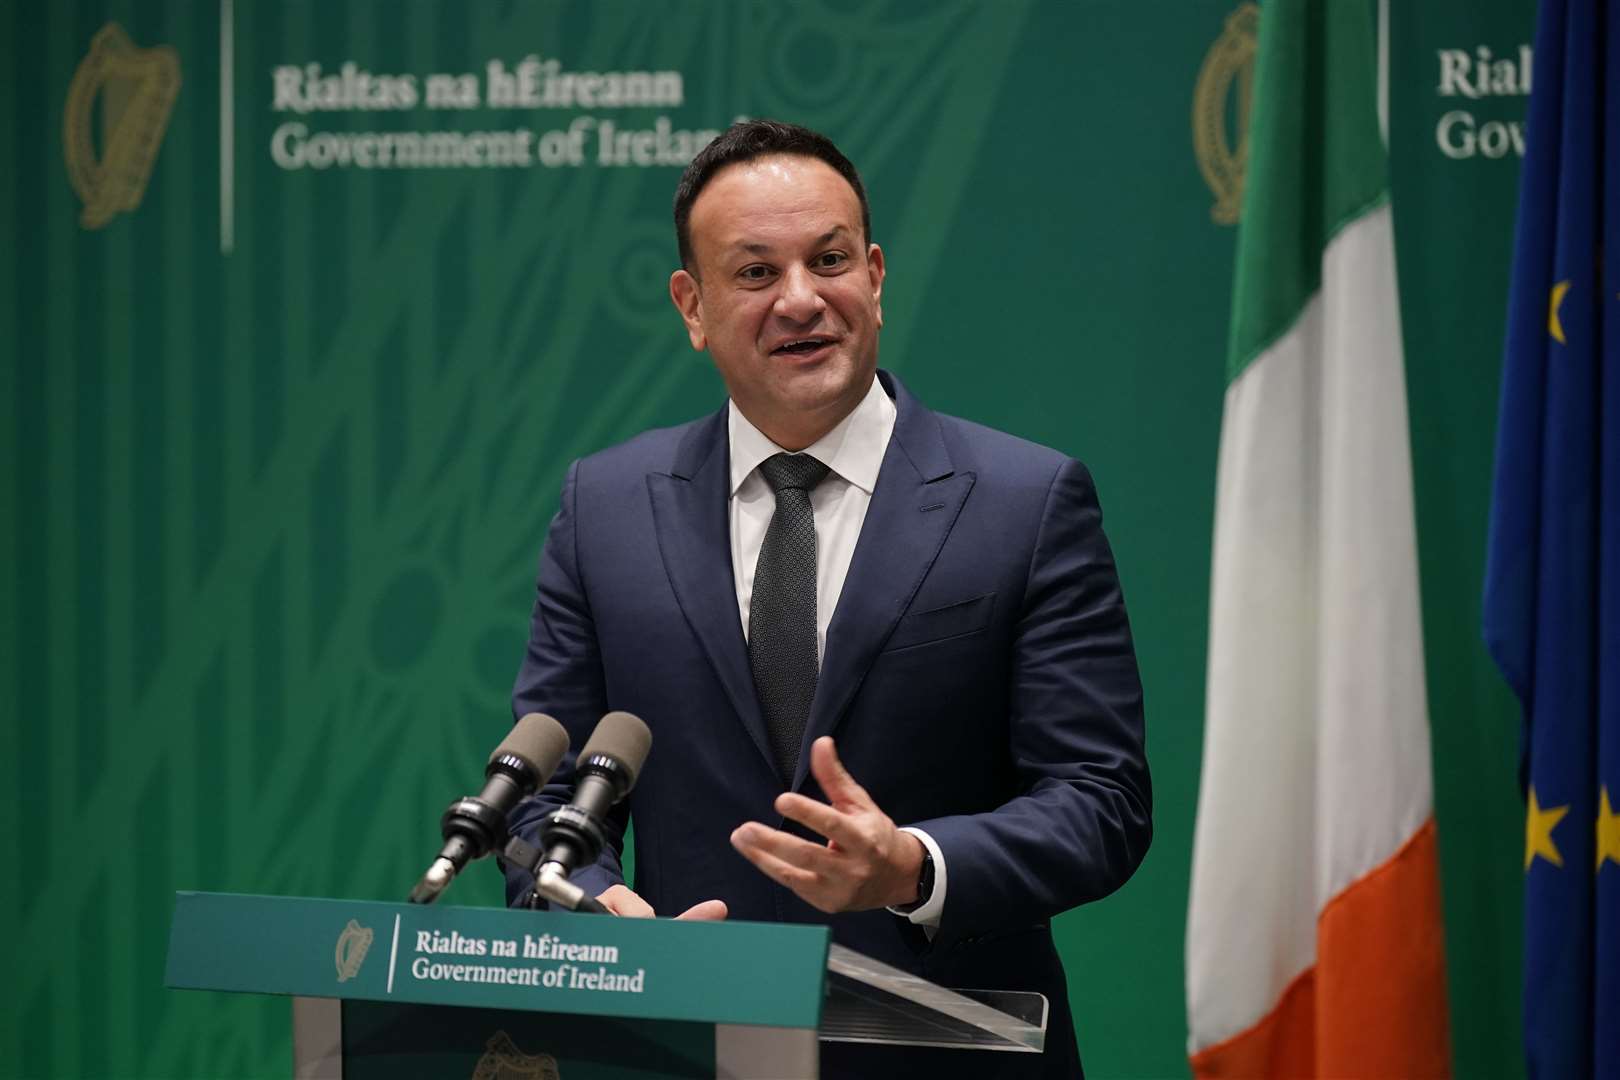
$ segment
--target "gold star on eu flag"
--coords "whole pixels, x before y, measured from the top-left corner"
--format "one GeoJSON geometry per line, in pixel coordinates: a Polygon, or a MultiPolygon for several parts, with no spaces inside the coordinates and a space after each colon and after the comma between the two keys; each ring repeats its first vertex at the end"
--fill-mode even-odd
{"type": "Polygon", "coordinates": [[[1609,791],[1606,785],[1600,790],[1600,803],[1596,825],[1597,869],[1602,870],[1605,860],[1613,861],[1620,868],[1620,813],[1616,812],[1610,800],[1609,791]]]}
{"type": "Polygon", "coordinates": [[[1563,300],[1571,285],[1571,279],[1555,283],[1551,290],[1549,301],[1549,308],[1548,327],[1550,335],[1560,344],[1567,344],[1559,313],[1563,300]]]}
{"type": "Polygon", "coordinates": [[[1542,809],[1533,784],[1529,793],[1529,803],[1527,813],[1524,867],[1527,873],[1534,859],[1539,856],[1559,868],[1563,868],[1563,859],[1552,838],[1552,830],[1569,811],[1568,805],[1542,809]]]}

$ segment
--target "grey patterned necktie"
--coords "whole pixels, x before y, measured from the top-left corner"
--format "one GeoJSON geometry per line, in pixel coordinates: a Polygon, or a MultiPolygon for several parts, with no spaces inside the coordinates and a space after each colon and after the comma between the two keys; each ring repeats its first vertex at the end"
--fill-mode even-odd
{"type": "Polygon", "coordinates": [[[776,505],[756,563],[749,617],[749,656],[754,682],[769,734],[773,754],[784,779],[792,782],[818,676],[816,583],[817,543],[809,492],[827,476],[829,467],[809,455],[779,453],[760,463],[760,471],[775,493],[776,505]]]}

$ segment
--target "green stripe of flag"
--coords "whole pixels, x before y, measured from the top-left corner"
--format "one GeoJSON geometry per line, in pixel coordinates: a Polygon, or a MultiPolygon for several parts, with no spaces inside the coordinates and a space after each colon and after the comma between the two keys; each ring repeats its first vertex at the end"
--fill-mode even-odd
{"type": "Polygon", "coordinates": [[[1340,228],[1386,198],[1385,151],[1377,123],[1375,29],[1371,5],[1360,0],[1269,0],[1263,5],[1248,143],[1249,151],[1235,279],[1227,375],[1229,384],[1260,354],[1287,331],[1320,284],[1322,251],[1340,228]]]}

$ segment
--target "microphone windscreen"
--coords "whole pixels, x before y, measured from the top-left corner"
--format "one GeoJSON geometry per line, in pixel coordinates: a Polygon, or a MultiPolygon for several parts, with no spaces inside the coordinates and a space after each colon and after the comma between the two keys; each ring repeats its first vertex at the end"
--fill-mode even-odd
{"type": "Polygon", "coordinates": [[[646,724],[633,714],[615,710],[605,715],[598,724],[580,754],[582,760],[594,754],[600,754],[614,759],[624,766],[630,776],[626,789],[633,785],[650,750],[652,736],[646,724]]]}
{"type": "Polygon", "coordinates": [[[511,754],[524,760],[535,771],[539,784],[544,785],[555,772],[569,745],[569,737],[563,726],[550,716],[539,713],[531,713],[523,716],[489,758],[492,762],[504,754],[511,754]]]}

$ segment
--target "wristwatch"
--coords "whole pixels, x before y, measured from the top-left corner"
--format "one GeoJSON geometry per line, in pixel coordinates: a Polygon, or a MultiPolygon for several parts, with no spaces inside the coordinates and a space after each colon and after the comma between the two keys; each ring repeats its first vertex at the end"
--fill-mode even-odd
{"type": "Polygon", "coordinates": [[[924,843],[921,864],[918,877],[917,899],[910,903],[897,906],[894,910],[904,914],[909,914],[921,908],[931,897],[935,883],[935,865],[930,849],[924,843]]]}

